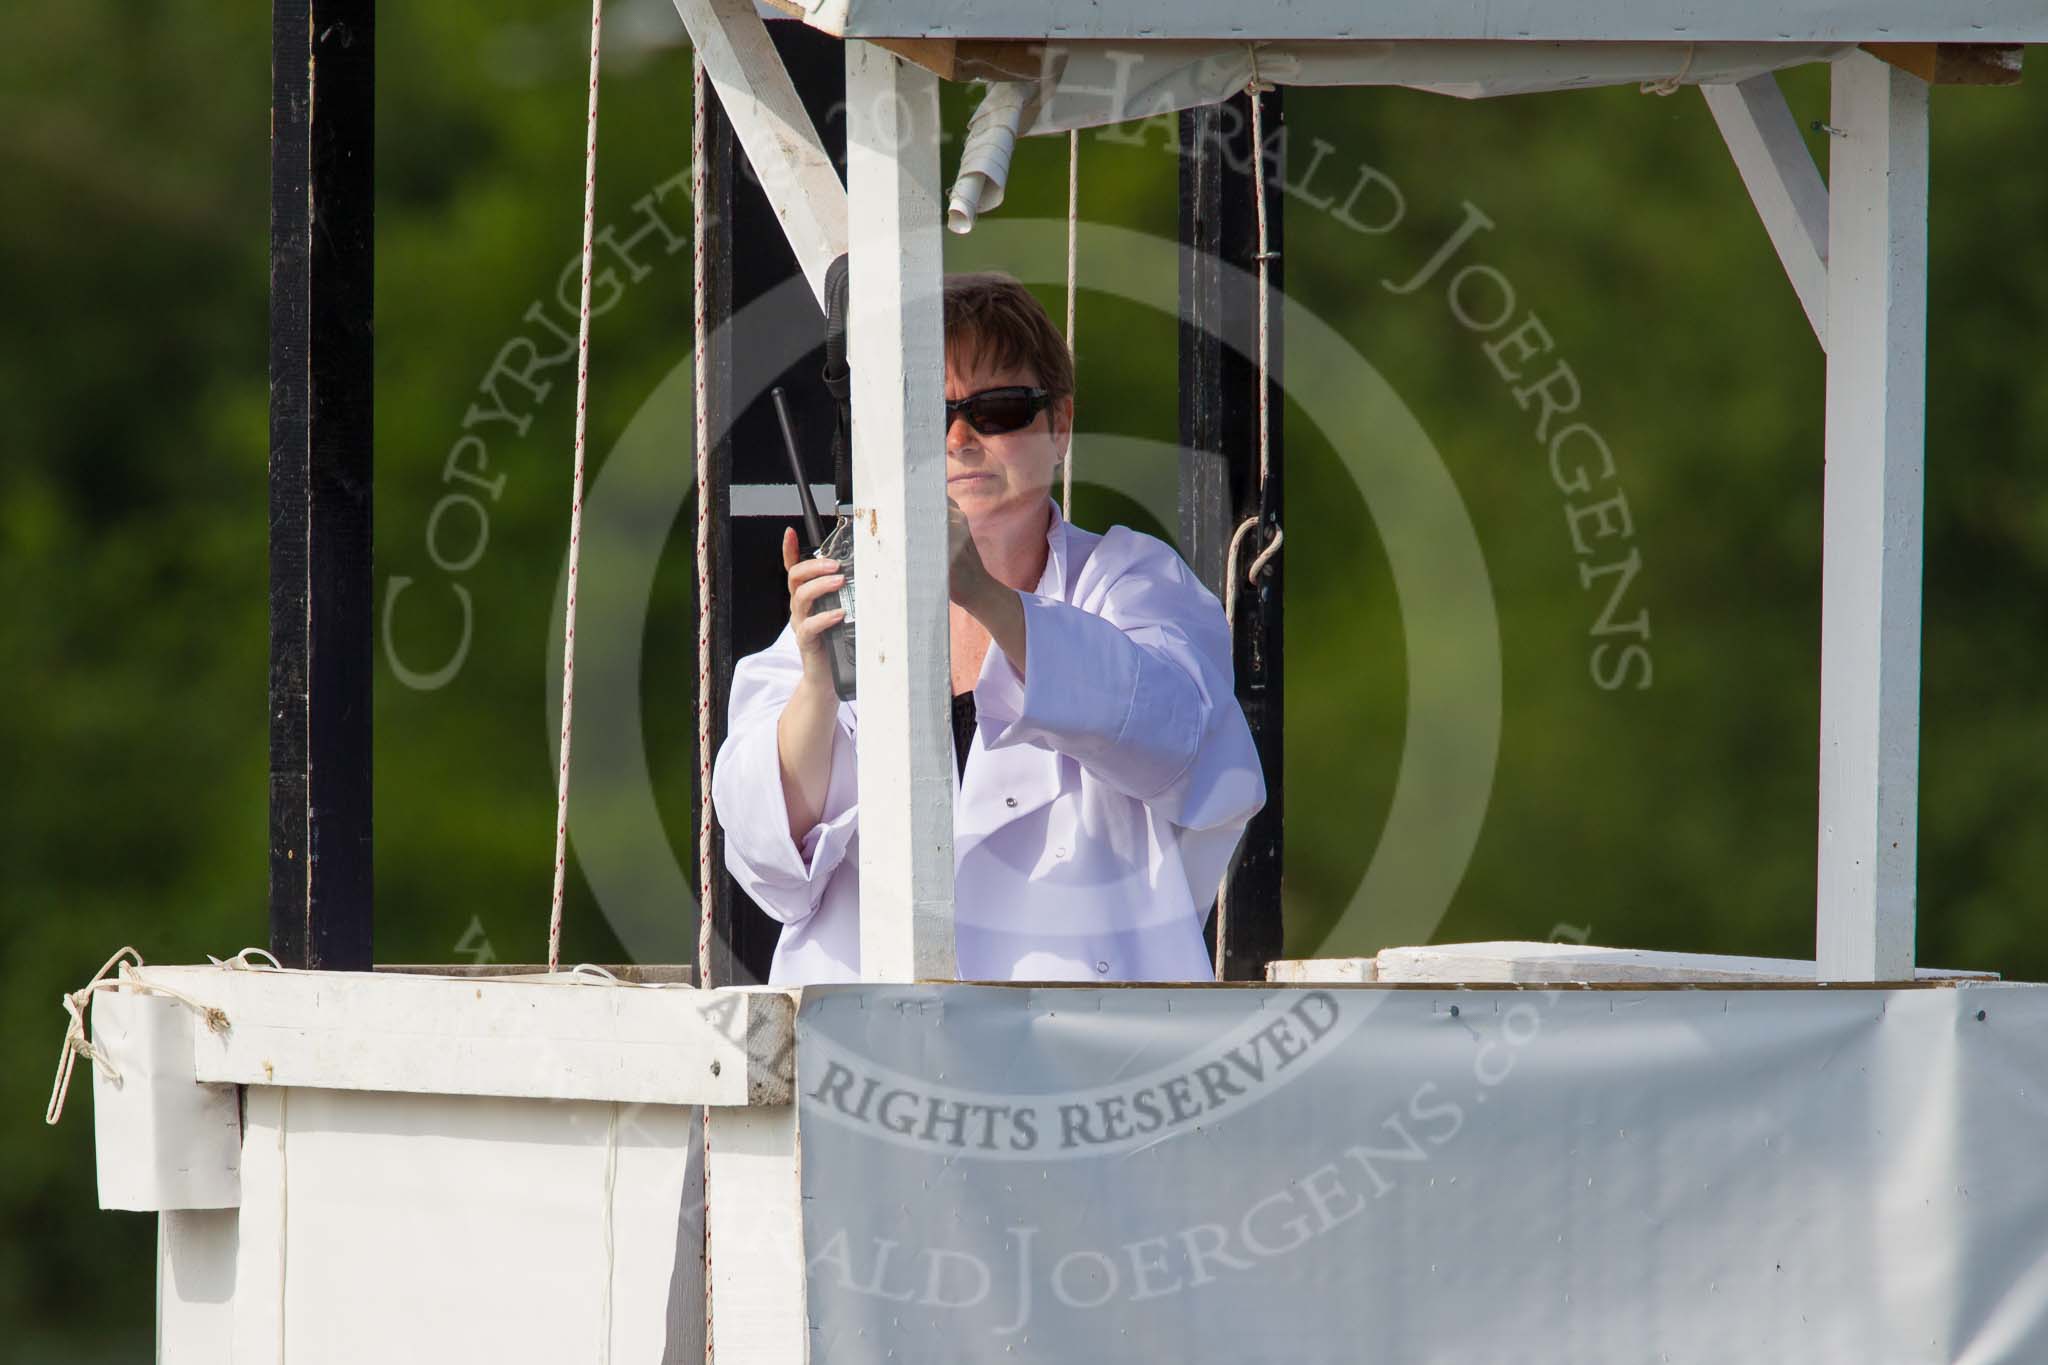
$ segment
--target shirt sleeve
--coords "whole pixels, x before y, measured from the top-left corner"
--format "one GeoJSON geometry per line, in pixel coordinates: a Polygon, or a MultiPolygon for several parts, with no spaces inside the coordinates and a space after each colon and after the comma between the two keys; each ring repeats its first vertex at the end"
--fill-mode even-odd
{"type": "Polygon", "coordinates": [[[712,783],[713,806],[725,835],[725,863],[740,885],[770,916],[786,924],[801,922],[815,912],[828,882],[845,857],[859,824],[853,708],[839,704],[832,747],[832,767],[820,820],[797,842],[790,838],[788,810],[781,782],[777,735],[780,717],[802,674],[793,633],[787,628],[769,649],[741,660],[735,668],[728,711],[728,731],[715,759],[712,783]]]}
{"type": "Polygon", "coordinates": [[[1234,690],[1229,633],[1219,603],[1164,541],[1116,527],[1094,548],[1074,604],[1023,592],[1027,663],[1021,683],[1010,661],[991,671],[977,702],[987,747],[1036,742],[1070,756],[1095,777],[1187,829],[1241,827],[1266,801],[1261,765],[1234,690]]]}

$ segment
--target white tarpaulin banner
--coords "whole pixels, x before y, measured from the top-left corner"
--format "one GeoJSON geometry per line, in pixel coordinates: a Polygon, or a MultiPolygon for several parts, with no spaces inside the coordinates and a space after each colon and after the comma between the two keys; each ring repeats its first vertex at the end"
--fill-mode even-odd
{"type": "Polygon", "coordinates": [[[876,1362],[1457,1362],[1980,1362],[2048,1359],[2048,987],[1977,983],[1916,989],[1669,989],[808,987],[798,1024],[799,1141],[812,1365],[876,1362]]]}

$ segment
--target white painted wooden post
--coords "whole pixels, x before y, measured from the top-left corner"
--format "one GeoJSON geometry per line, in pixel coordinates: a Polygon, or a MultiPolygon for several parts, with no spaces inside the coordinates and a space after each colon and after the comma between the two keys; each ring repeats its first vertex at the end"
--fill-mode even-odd
{"type": "Polygon", "coordinates": [[[939,163],[937,77],[865,41],[846,44],[854,495],[859,514],[856,559],[862,979],[899,982],[954,978],[952,784],[943,386],[941,189],[939,163]]]}
{"type": "Polygon", "coordinates": [[[1699,87],[1715,119],[1789,279],[1824,350],[1827,342],[1828,191],[1795,122],[1775,74],[1769,72],[1735,84],[1704,84],[1699,87]]]}
{"type": "Polygon", "coordinates": [[[1928,87],[1920,79],[1858,51],[1833,65],[1829,235],[1817,936],[1818,973],[1822,980],[1898,980],[1912,977],[1914,960],[1922,552],[1927,241],[1928,87]]]}

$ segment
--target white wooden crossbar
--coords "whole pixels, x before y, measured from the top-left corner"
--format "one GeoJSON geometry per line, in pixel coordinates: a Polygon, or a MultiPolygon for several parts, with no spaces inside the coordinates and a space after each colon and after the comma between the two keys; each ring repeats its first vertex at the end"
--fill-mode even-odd
{"type": "Polygon", "coordinates": [[[787,1104],[792,1086],[794,996],[781,990],[753,987],[716,989],[486,978],[457,979],[405,974],[236,970],[207,966],[146,966],[135,977],[227,1014],[226,1030],[193,1029],[196,1080],[205,1083],[692,1105],[787,1104]]]}

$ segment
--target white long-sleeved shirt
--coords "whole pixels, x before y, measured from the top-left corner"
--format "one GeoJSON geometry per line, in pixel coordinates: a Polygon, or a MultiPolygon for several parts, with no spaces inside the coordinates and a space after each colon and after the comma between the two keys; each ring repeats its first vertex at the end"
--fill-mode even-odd
{"type": "MultiPolygon", "coordinates": [[[[1218,602],[1167,543],[1120,526],[1100,535],[1070,525],[1049,497],[1048,560],[1035,592],[1023,593],[1027,666],[1022,677],[993,642],[974,689],[978,726],[964,773],[955,780],[956,954],[963,980],[1203,980],[1213,976],[1201,932],[1220,877],[1247,823],[1265,801],[1263,774],[1234,690],[1229,632],[1218,602]]],[[[828,790],[819,823],[792,842],[777,753],[778,721],[802,674],[793,633],[786,627],[774,644],[736,665],[727,733],[713,769],[713,804],[724,829],[727,866],[753,899],[781,925],[770,982],[798,984],[859,979],[857,700],[839,704],[828,790]]]]}

